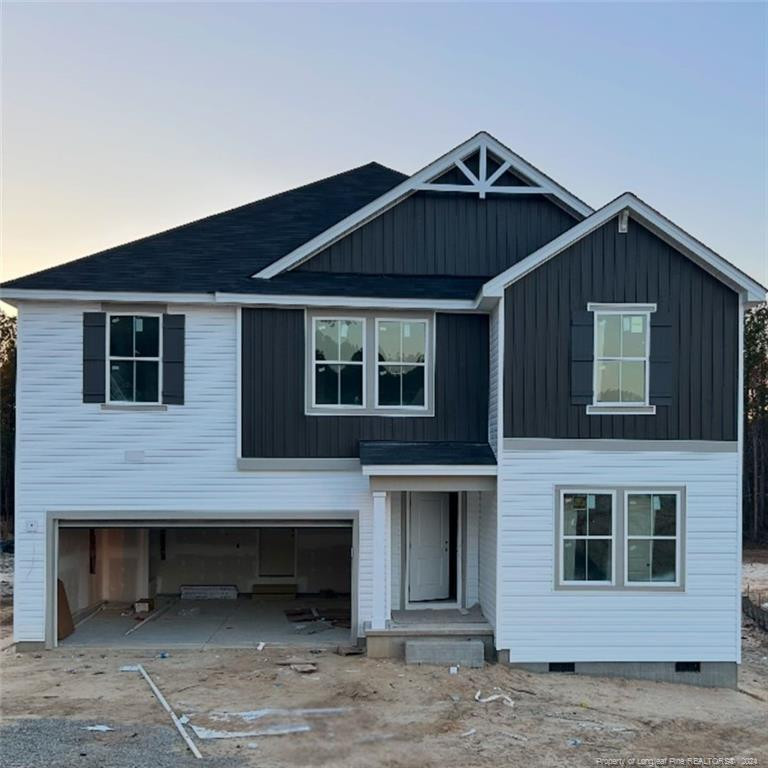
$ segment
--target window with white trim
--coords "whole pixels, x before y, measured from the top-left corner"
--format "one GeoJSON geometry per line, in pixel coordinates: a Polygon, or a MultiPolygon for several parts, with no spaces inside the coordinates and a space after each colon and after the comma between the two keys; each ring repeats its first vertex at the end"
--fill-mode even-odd
{"type": "Polygon", "coordinates": [[[313,401],[314,406],[333,407],[362,408],[365,404],[365,343],[365,320],[360,318],[346,318],[314,317],[313,322],[313,369],[312,373],[313,401]]]}
{"type": "Polygon", "coordinates": [[[161,324],[159,315],[109,315],[107,344],[108,352],[108,377],[107,386],[109,402],[155,404],[160,402],[161,350],[161,324]]]}
{"type": "Polygon", "coordinates": [[[562,584],[613,584],[614,536],[614,494],[610,492],[594,491],[563,491],[561,495],[560,509],[561,553],[561,571],[560,580],[562,584]]]}
{"type": "Polygon", "coordinates": [[[679,580],[678,570],[680,498],[679,492],[626,492],[626,552],[625,579],[627,584],[677,584],[679,580]]]}
{"type": "Polygon", "coordinates": [[[650,317],[650,311],[628,311],[601,309],[594,312],[595,331],[594,380],[594,406],[629,406],[648,405],[649,389],[650,317]]]}
{"type": "Polygon", "coordinates": [[[382,408],[426,408],[427,356],[427,320],[377,319],[376,333],[377,339],[376,406],[382,408]]]}

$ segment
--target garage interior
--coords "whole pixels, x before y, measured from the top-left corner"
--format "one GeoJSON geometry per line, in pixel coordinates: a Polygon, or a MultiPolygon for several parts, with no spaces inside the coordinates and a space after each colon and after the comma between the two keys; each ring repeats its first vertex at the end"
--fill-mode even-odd
{"type": "Polygon", "coordinates": [[[352,525],[347,521],[315,523],[282,522],[271,524],[193,527],[181,524],[149,527],[88,524],[60,525],[58,531],[56,632],[60,646],[123,647],[251,648],[263,643],[322,645],[348,643],[352,635],[352,525]]]}

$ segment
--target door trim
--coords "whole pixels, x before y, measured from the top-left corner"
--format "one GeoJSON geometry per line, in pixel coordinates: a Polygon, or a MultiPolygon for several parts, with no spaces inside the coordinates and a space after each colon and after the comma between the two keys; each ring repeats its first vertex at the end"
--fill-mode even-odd
{"type": "Polygon", "coordinates": [[[463,493],[457,493],[457,513],[456,556],[455,561],[452,565],[456,570],[456,600],[410,601],[410,518],[413,492],[407,491],[405,495],[404,515],[405,519],[405,525],[401,530],[401,547],[404,551],[404,574],[400,574],[403,585],[403,598],[401,602],[404,610],[433,609],[458,609],[463,606],[464,596],[464,576],[462,567],[463,549],[463,493]]]}

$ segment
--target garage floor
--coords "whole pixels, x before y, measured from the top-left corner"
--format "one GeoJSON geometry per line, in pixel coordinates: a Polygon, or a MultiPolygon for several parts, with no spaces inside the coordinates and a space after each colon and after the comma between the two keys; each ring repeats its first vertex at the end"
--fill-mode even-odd
{"type": "Polygon", "coordinates": [[[321,617],[324,611],[332,611],[335,616],[349,608],[349,598],[304,598],[293,600],[260,600],[244,596],[234,600],[183,600],[168,597],[159,607],[164,611],[128,634],[138,623],[126,604],[109,604],[79,624],[74,633],[59,643],[60,647],[134,647],[207,649],[214,648],[254,648],[261,642],[285,645],[336,645],[350,642],[350,628],[335,626],[326,621],[292,622],[286,617],[285,610],[316,608],[321,617]]]}

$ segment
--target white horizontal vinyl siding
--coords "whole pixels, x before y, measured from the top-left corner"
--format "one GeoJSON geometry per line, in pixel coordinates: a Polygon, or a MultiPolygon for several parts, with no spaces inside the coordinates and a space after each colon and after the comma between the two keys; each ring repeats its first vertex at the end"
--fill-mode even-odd
{"type": "Polygon", "coordinates": [[[478,564],[478,599],[484,616],[492,626],[496,628],[497,602],[497,523],[496,492],[482,492],[480,493],[468,493],[468,503],[475,503],[479,511],[478,564]]]}
{"type": "Polygon", "coordinates": [[[268,473],[240,472],[236,469],[237,401],[236,309],[224,307],[174,306],[173,312],[186,314],[185,405],[152,412],[110,411],[82,402],[82,312],[100,310],[99,304],[29,304],[21,306],[19,339],[19,394],[17,416],[17,525],[15,579],[15,639],[21,641],[43,640],[45,600],[45,522],[47,510],[146,512],[148,517],[161,517],[164,511],[185,512],[194,518],[283,511],[318,514],[355,510],[359,512],[358,626],[371,616],[371,498],[367,479],[358,473],[268,473]],[[144,463],[127,463],[126,452],[144,451],[144,463]],[[35,521],[37,532],[26,532],[27,520],[35,521]]]}
{"type": "Polygon", "coordinates": [[[518,451],[504,450],[499,474],[501,578],[498,604],[501,614],[498,649],[509,649],[511,662],[583,661],[738,661],[738,627],[740,612],[738,585],[739,563],[738,455],[734,452],[708,452],[518,451]],[[555,546],[555,487],[568,484],[606,486],[685,486],[687,497],[685,513],[685,591],[559,591],[554,589],[555,546]]]}

